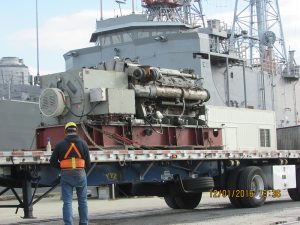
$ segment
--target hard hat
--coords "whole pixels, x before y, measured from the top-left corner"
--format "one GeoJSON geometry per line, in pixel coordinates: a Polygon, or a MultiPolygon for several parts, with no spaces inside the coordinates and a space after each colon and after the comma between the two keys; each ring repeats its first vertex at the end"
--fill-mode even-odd
{"type": "Polygon", "coordinates": [[[68,122],[65,126],[65,130],[70,127],[74,127],[77,128],[77,125],[73,122],[68,122]]]}

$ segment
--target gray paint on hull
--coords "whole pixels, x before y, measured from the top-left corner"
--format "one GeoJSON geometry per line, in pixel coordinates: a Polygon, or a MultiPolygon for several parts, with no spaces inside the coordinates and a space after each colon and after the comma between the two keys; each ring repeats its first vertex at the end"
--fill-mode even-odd
{"type": "Polygon", "coordinates": [[[37,103],[30,102],[16,101],[0,100],[0,111],[1,125],[0,134],[0,151],[6,151],[24,149],[35,149],[36,144],[35,135],[35,130],[41,122],[41,117],[38,105],[37,103]]]}

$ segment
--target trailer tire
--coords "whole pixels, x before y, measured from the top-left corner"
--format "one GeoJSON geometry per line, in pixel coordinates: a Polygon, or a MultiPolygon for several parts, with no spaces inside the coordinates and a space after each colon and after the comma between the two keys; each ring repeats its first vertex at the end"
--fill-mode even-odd
{"type": "Polygon", "coordinates": [[[182,181],[183,183],[184,188],[189,191],[207,191],[213,189],[214,185],[214,179],[211,177],[199,177],[195,179],[186,179],[182,181]]]}
{"type": "Polygon", "coordinates": [[[243,168],[238,168],[234,170],[233,170],[229,173],[227,183],[228,197],[232,205],[237,208],[241,208],[242,207],[241,203],[241,199],[235,196],[237,195],[233,194],[238,188],[239,180],[239,176],[243,168]]]}
{"type": "Polygon", "coordinates": [[[265,176],[263,172],[259,167],[254,166],[251,166],[244,168],[240,174],[239,179],[239,188],[237,188],[241,191],[244,190],[244,197],[241,196],[241,205],[246,208],[249,208],[258,207],[264,204],[266,198],[265,196],[261,194],[264,189],[265,191],[266,184],[266,180],[265,176]],[[254,190],[253,196],[250,196],[249,192],[250,190],[254,190]]]}
{"type": "Polygon", "coordinates": [[[202,191],[201,193],[193,194],[184,194],[177,196],[174,197],[176,204],[181,209],[192,209],[196,208],[199,204],[202,197],[202,191]]]}
{"type": "Polygon", "coordinates": [[[164,196],[164,199],[166,203],[170,208],[174,209],[178,209],[180,208],[177,204],[175,200],[175,197],[171,195],[167,195],[169,196],[164,196]]]}
{"type": "Polygon", "coordinates": [[[295,201],[300,201],[300,167],[296,172],[296,188],[288,189],[288,193],[291,199],[295,201]]]}

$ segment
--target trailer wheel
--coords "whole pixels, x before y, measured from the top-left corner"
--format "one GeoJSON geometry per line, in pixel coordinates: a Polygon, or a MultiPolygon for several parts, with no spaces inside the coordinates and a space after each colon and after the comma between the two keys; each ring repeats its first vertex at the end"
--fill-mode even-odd
{"type": "Polygon", "coordinates": [[[266,198],[262,195],[262,191],[265,190],[266,183],[266,179],[265,176],[260,168],[255,166],[249,166],[242,170],[242,171],[239,177],[239,191],[244,191],[243,198],[241,194],[241,205],[244,207],[258,207],[264,204],[266,198]],[[249,191],[253,191],[252,195],[249,191]]]}
{"type": "Polygon", "coordinates": [[[166,203],[170,208],[174,209],[178,209],[180,208],[177,204],[175,200],[175,197],[171,195],[167,195],[169,196],[165,196],[164,199],[166,203]]]}
{"type": "Polygon", "coordinates": [[[211,177],[197,177],[199,178],[191,179],[186,179],[182,181],[185,189],[191,191],[206,191],[211,190],[214,186],[214,179],[211,177]]]}
{"type": "Polygon", "coordinates": [[[237,197],[234,193],[238,188],[239,180],[239,176],[243,168],[239,168],[230,172],[228,178],[227,183],[228,195],[230,201],[233,206],[237,208],[241,208],[242,207],[241,203],[241,199],[237,197]]]}
{"type": "Polygon", "coordinates": [[[300,167],[296,172],[296,188],[290,189],[288,189],[288,193],[291,199],[295,201],[300,201],[300,167]]]}
{"type": "Polygon", "coordinates": [[[202,197],[202,193],[198,193],[196,194],[184,194],[177,196],[174,197],[176,203],[180,209],[192,209],[196,208],[199,204],[202,197]]]}

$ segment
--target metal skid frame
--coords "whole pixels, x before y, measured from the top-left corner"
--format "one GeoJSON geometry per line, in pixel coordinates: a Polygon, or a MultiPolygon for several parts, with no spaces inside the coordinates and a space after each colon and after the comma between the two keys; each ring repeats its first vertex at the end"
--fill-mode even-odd
{"type": "MultiPolygon", "coordinates": [[[[188,146],[191,148],[197,147],[208,148],[222,148],[222,133],[220,128],[194,127],[196,126],[186,127],[184,129],[172,126],[165,126],[161,127],[162,133],[157,133],[150,128],[150,126],[133,126],[131,127],[123,125],[102,125],[98,126],[89,127],[88,133],[85,133],[83,128],[79,126],[78,131],[79,135],[84,138],[87,143],[91,145],[94,144],[101,146],[103,148],[118,148],[130,145],[140,146],[141,149],[145,148],[162,147],[170,146],[177,147],[188,146]],[[93,144],[88,137],[88,136],[93,138],[93,144]]],[[[37,148],[41,149],[46,147],[48,138],[52,139],[50,144],[55,145],[59,141],[64,134],[64,127],[60,126],[52,126],[54,127],[40,128],[36,129],[37,144],[37,148]]],[[[159,130],[159,127],[154,128],[159,130]]]]}

